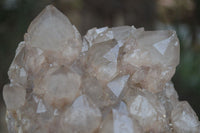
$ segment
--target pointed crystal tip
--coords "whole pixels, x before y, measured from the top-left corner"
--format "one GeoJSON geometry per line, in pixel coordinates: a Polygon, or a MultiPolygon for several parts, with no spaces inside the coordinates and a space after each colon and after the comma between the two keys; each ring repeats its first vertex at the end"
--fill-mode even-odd
{"type": "Polygon", "coordinates": [[[75,26],[72,25],[67,17],[52,5],[49,5],[34,19],[30,25],[26,34],[25,35],[25,42],[26,44],[32,46],[30,47],[35,47],[47,52],[55,52],[50,55],[57,54],[63,56],[70,61],[76,58],[79,54],[81,50],[82,43],[80,34],[75,27],[75,26]]]}

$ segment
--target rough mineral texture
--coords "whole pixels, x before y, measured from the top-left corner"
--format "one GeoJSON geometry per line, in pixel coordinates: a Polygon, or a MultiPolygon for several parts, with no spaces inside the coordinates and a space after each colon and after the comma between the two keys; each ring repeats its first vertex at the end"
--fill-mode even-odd
{"type": "Polygon", "coordinates": [[[179,63],[179,43],[175,31],[146,31],[142,28],[137,29],[133,26],[125,26],[110,28],[107,27],[90,29],[85,36],[81,37],[78,31],[62,13],[52,6],[47,6],[33,21],[30,25],[23,41],[19,45],[16,51],[16,54],[8,72],[10,84],[4,86],[3,94],[7,109],[6,119],[8,127],[9,133],[200,133],[200,123],[195,113],[189,104],[178,100],[178,96],[171,81],[170,81],[175,72],[176,67],[179,63]]]}

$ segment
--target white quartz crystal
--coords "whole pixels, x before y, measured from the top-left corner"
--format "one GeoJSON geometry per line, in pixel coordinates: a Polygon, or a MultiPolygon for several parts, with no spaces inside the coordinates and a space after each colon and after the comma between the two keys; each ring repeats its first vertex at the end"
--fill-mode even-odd
{"type": "Polygon", "coordinates": [[[5,85],[3,89],[3,95],[5,102],[6,106],[7,104],[7,109],[11,110],[15,110],[24,105],[25,101],[26,92],[25,88],[19,85],[15,85],[11,84],[9,85],[5,85]]]}
{"type": "Polygon", "coordinates": [[[142,129],[134,119],[131,119],[131,117],[128,111],[125,103],[124,102],[120,102],[119,106],[117,108],[113,108],[111,113],[107,115],[102,124],[100,128],[100,133],[112,133],[110,132],[117,133],[142,133],[142,129]]]}
{"type": "Polygon", "coordinates": [[[64,120],[62,120],[63,130],[68,132],[71,133],[78,132],[87,133],[91,133],[97,130],[100,124],[101,120],[101,113],[99,109],[90,101],[89,100],[86,95],[81,95],[76,99],[70,108],[66,112],[64,115],[64,120]]]}
{"type": "Polygon", "coordinates": [[[192,109],[189,104],[185,101],[181,102],[179,102],[174,108],[172,111],[171,117],[172,121],[173,127],[177,133],[186,133],[190,132],[199,133],[200,131],[200,124],[197,117],[192,109]]]}
{"type": "Polygon", "coordinates": [[[168,30],[162,31],[145,31],[143,27],[138,29],[132,26],[93,28],[89,30],[85,36],[81,37],[76,27],[71,24],[67,17],[51,5],[45,8],[31,23],[25,36],[25,40],[19,44],[13,61],[8,72],[10,83],[4,86],[3,93],[4,100],[7,108],[6,119],[9,133],[109,133],[200,133],[200,123],[195,113],[187,102],[179,102],[178,96],[171,80],[179,63],[179,43],[175,31],[168,30]]]}
{"type": "Polygon", "coordinates": [[[152,95],[147,93],[145,94],[138,94],[132,102],[128,101],[130,102],[129,109],[130,113],[132,116],[132,117],[136,119],[143,128],[144,131],[163,132],[166,130],[163,127],[167,124],[165,118],[166,113],[165,110],[164,106],[160,103],[157,100],[154,96],[150,96],[152,95]]]}
{"type": "Polygon", "coordinates": [[[114,40],[110,40],[103,43],[99,43],[94,45],[89,49],[88,54],[88,63],[87,61],[88,68],[88,72],[92,74],[94,76],[99,80],[103,82],[107,82],[112,79],[117,75],[118,71],[117,67],[117,63],[118,51],[120,50],[113,50],[117,44],[118,43],[114,40]]]}
{"type": "Polygon", "coordinates": [[[55,7],[51,6],[47,6],[33,21],[30,25],[26,34],[25,35],[25,41],[27,45],[31,45],[32,47],[36,47],[41,49],[48,53],[50,56],[54,56],[51,54],[57,54],[64,58],[68,61],[70,61],[74,59],[78,56],[81,49],[81,39],[80,35],[76,29],[70,22],[67,17],[55,8],[55,7]]]}

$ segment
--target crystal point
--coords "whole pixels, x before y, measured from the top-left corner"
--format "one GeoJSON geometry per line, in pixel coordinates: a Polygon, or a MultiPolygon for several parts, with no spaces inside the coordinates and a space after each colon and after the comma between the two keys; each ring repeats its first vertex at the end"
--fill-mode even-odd
{"type": "Polygon", "coordinates": [[[197,117],[195,113],[192,109],[190,105],[185,101],[181,102],[179,102],[174,108],[172,111],[171,116],[173,127],[177,132],[178,133],[182,133],[191,132],[198,133],[200,130],[200,124],[197,117]]]}
{"type": "Polygon", "coordinates": [[[45,8],[32,22],[29,27],[27,32],[25,35],[25,42],[33,47],[36,47],[46,51],[53,52],[53,51],[58,53],[60,52],[69,60],[76,58],[78,56],[81,49],[81,38],[75,27],[71,24],[67,17],[54,7],[54,6],[50,5],[45,8]]]}
{"type": "Polygon", "coordinates": [[[83,95],[81,96],[79,96],[74,102],[71,107],[65,114],[63,122],[63,127],[65,131],[72,132],[72,133],[74,132],[91,133],[98,129],[99,125],[100,125],[101,117],[101,113],[99,109],[86,97],[88,96],[83,95]]]}
{"type": "Polygon", "coordinates": [[[7,109],[12,110],[18,109],[19,108],[24,105],[25,101],[26,92],[25,88],[22,88],[24,87],[18,85],[14,85],[10,84],[11,85],[5,85],[3,91],[3,95],[7,109]]]}

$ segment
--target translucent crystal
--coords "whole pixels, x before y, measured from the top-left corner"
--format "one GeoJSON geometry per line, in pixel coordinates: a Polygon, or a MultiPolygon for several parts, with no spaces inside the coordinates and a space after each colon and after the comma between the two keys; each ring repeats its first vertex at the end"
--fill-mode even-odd
{"type": "Polygon", "coordinates": [[[118,43],[114,40],[109,40],[111,41],[105,41],[107,42],[97,44],[90,48],[88,54],[88,72],[90,73],[97,78],[97,79],[102,81],[103,82],[107,82],[114,78],[117,74],[118,70],[117,69],[117,63],[118,51],[120,50],[113,50],[117,44],[118,43]]]}
{"type": "Polygon", "coordinates": [[[97,130],[100,124],[101,120],[101,113],[99,109],[90,101],[89,100],[85,95],[82,95],[77,98],[72,105],[69,110],[66,111],[63,122],[62,122],[64,130],[64,131],[68,131],[69,133],[80,132],[85,133],[89,133],[93,132],[97,130]]]}
{"type": "Polygon", "coordinates": [[[44,99],[46,102],[50,102],[52,104],[56,104],[63,105],[61,104],[71,103],[79,94],[81,82],[81,76],[76,73],[69,71],[62,70],[62,68],[51,68],[46,74],[43,78],[42,80],[36,81],[35,89],[34,87],[33,90],[36,94],[42,94],[44,95],[44,99]]]}
{"type": "Polygon", "coordinates": [[[114,39],[113,32],[108,29],[110,28],[106,27],[105,27],[98,29],[96,28],[90,29],[84,37],[87,41],[88,42],[90,47],[92,47],[92,45],[103,42],[108,41],[114,39]]]}
{"type": "Polygon", "coordinates": [[[121,102],[119,105],[119,107],[112,109],[112,113],[108,114],[102,123],[100,130],[100,133],[136,133],[142,133],[142,129],[141,128],[137,123],[136,121],[132,120],[130,116],[125,103],[121,102]]]}
{"type": "Polygon", "coordinates": [[[132,117],[136,119],[143,128],[144,131],[147,132],[151,131],[156,132],[163,132],[166,130],[163,128],[167,123],[165,119],[166,115],[165,109],[163,105],[156,99],[157,98],[151,95],[152,94],[145,93],[143,94],[138,94],[132,102],[130,100],[129,106],[129,110],[132,117]]]}
{"type": "Polygon", "coordinates": [[[88,77],[83,79],[83,87],[82,85],[83,93],[86,94],[89,98],[93,99],[92,100],[96,105],[97,106],[101,109],[105,109],[103,108],[108,107],[115,104],[116,102],[116,98],[115,98],[113,93],[108,89],[106,87],[106,90],[102,84],[98,82],[98,80],[93,77],[88,78],[88,77]]]}
{"type": "Polygon", "coordinates": [[[185,133],[190,132],[199,133],[200,129],[200,124],[198,120],[198,118],[195,113],[187,102],[179,102],[174,108],[172,111],[171,117],[172,121],[173,127],[177,133],[185,133]]]}
{"type": "Polygon", "coordinates": [[[10,83],[4,86],[3,93],[4,100],[7,108],[6,119],[9,133],[114,133],[195,133],[199,133],[200,129],[200,123],[195,113],[187,102],[179,102],[178,96],[172,82],[170,81],[179,62],[179,44],[175,31],[145,31],[144,28],[136,28],[133,26],[129,26],[94,28],[90,29],[85,36],[81,37],[77,29],[70,22],[67,17],[51,5],[45,8],[31,23],[25,36],[25,40],[19,44],[14,58],[8,72],[10,83]]]}
{"type": "Polygon", "coordinates": [[[124,50],[123,62],[128,65],[132,65],[131,71],[136,72],[133,74],[132,81],[133,79],[133,84],[140,84],[140,87],[145,88],[153,92],[157,92],[161,90],[166,82],[170,81],[170,80],[173,75],[175,71],[175,67],[179,64],[179,46],[178,41],[176,35],[174,31],[141,31],[136,30],[133,35],[131,39],[127,40],[124,50]]]}
{"type": "Polygon", "coordinates": [[[26,44],[33,46],[31,47],[36,47],[49,52],[50,53],[46,53],[51,55],[51,52],[56,52],[58,55],[63,56],[69,61],[73,60],[74,59],[78,56],[81,49],[81,39],[80,35],[76,29],[70,22],[67,17],[55,8],[55,7],[51,6],[47,6],[33,21],[30,25],[26,34],[25,35],[25,40],[26,44]]]}
{"type": "Polygon", "coordinates": [[[12,110],[14,110],[24,105],[25,101],[26,92],[25,88],[22,88],[24,87],[18,85],[14,85],[10,84],[11,85],[5,85],[3,89],[3,95],[7,109],[12,110]]]}

